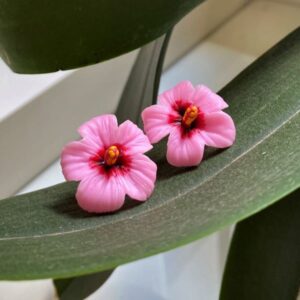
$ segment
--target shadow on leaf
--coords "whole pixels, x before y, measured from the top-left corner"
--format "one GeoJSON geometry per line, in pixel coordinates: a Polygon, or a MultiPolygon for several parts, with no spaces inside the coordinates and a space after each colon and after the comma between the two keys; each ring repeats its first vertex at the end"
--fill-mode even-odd
{"type": "Polygon", "coordinates": [[[70,197],[62,199],[61,199],[52,204],[49,208],[53,210],[58,214],[68,215],[70,218],[75,219],[92,218],[102,216],[102,217],[115,215],[121,213],[126,210],[131,209],[142,204],[143,202],[133,200],[128,197],[126,197],[125,202],[121,209],[116,212],[108,213],[96,214],[98,213],[90,213],[85,211],[80,208],[76,201],[75,197],[70,197]]]}

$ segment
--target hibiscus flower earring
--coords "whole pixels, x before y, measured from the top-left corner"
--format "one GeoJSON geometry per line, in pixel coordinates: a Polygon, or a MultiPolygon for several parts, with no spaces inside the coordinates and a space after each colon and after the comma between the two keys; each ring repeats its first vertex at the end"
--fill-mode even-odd
{"type": "Polygon", "coordinates": [[[222,110],[228,107],[227,103],[219,96],[203,85],[199,85],[195,87],[188,81],[182,81],[173,88],[161,94],[158,98],[158,104],[146,108],[142,113],[142,117],[145,131],[151,143],[156,143],[169,134],[167,146],[167,159],[170,164],[177,167],[192,166],[198,165],[202,161],[205,145],[220,148],[226,148],[232,145],[235,139],[236,133],[234,122],[231,117],[222,110]]]}
{"type": "Polygon", "coordinates": [[[153,148],[145,134],[135,124],[130,121],[126,121],[119,126],[115,115],[102,115],[87,122],[80,127],[78,131],[82,138],[81,140],[72,142],[65,146],[61,155],[61,166],[66,180],[73,181],[80,181],[76,194],[76,198],[80,207],[89,212],[101,213],[114,211],[118,209],[123,205],[126,193],[132,198],[141,201],[145,201],[151,194],[154,188],[154,184],[156,179],[157,165],[143,154],[153,148]]]}

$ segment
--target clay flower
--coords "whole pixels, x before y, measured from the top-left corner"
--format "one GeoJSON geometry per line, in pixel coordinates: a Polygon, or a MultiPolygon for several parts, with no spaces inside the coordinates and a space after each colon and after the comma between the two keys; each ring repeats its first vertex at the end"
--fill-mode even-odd
{"type": "Polygon", "coordinates": [[[236,132],[234,123],[231,117],[222,110],[228,107],[227,103],[219,96],[203,85],[199,85],[195,87],[188,81],[183,81],[171,89],[163,93],[159,96],[157,105],[153,105],[145,109],[142,113],[142,117],[145,131],[151,143],[156,143],[169,134],[167,146],[167,159],[170,164],[178,167],[185,166],[194,166],[199,164],[203,158],[204,148],[205,145],[219,148],[225,148],[231,146],[235,139],[236,132]]]}
{"type": "Polygon", "coordinates": [[[153,191],[157,168],[156,164],[143,154],[153,148],[145,134],[134,124],[130,121],[126,121],[119,126],[115,115],[104,115],[94,118],[82,125],[78,130],[82,138],[80,141],[75,141],[66,145],[62,152],[61,159],[62,170],[66,180],[73,181],[80,181],[76,194],[76,198],[80,207],[89,212],[94,212],[98,213],[115,211],[123,205],[126,193],[132,198],[141,201],[145,201],[153,191]]]}

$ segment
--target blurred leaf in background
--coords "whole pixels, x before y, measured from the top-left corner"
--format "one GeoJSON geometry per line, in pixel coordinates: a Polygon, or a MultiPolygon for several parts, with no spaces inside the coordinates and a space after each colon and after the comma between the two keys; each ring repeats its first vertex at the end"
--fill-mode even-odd
{"type": "Polygon", "coordinates": [[[14,1],[0,0],[0,55],[13,71],[20,73],[43,73],[80,67],[100,62],[117,56],[137,48],[163,35],[191,10],[204,0],[121,0],[63,0],[38,0],[14,1]]]}
{"type": "Polygon", "coordinates": [[[300,288],[300,190],[298,190],[287,196],[277,203],[241,222],[237,226],[233,238],[224,275],[222,289],[220,299],[223,300],[241,299],[246,300],[263,300],[267,299],[274,300],[288,300],[296,299],[300,288]]]}
{"type": "Polygon", "coordinates": [[[110,270],[109,271],[105,271],[84,276],[66,279],[56,280],[54,282],[57,294],[60,300],[80,300],[84,299],[90,295],[102,286],[111,275],[114,271],[110,270]]]}

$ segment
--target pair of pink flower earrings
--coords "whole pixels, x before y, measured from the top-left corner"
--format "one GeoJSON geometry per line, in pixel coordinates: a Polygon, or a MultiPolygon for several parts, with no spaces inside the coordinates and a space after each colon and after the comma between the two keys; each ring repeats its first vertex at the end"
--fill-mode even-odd
{"type": "Polygon", "coordinates": [[[146,134],[133,123],[128,120],[118,126],[117,120],[114,115],[104,115],[96,117],[80,126],[78,131],[82,138],[80,141],[71,142],[63,149],[61,157],[61,164],[64,176],[69,181],[80,181],[76,195],[79,206],[86,211],[98,213],[111,212],[119,209],[124,203],[126,195],[139,201],[146,201],[153,191],[156,179],[157,165],[143,154],[153,148],[151,143],[156,143],[168,135],[167,152],[167,159],[170,164],[177,167],[192,166],[198,165],[202,161],[205,145],[220,148],[225,148],[231,146],[235,139],[236,132],[234,123],[231,117],[222,111],[229,106],[222,98],[203,85],[194,87],[189,81],[184,81],[159,96],[158,103],[147,108],[142,112],[142,117],[146,134]]]}

